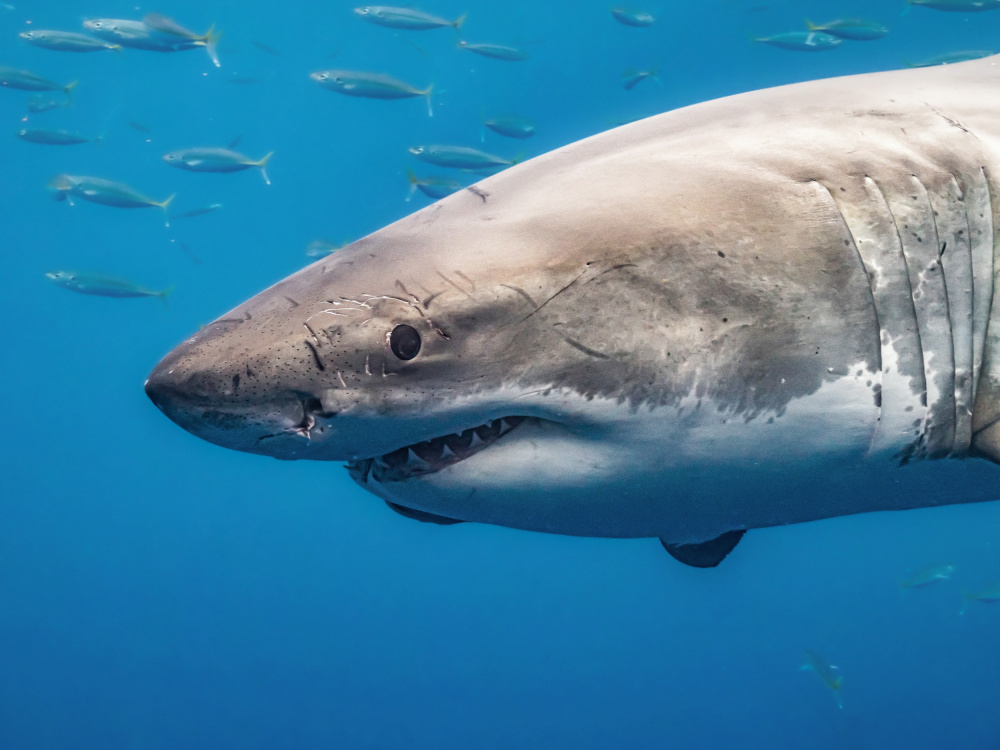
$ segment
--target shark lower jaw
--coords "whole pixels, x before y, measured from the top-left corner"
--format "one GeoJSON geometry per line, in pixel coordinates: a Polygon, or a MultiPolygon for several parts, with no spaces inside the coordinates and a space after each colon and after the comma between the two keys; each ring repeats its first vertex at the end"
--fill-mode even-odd
{"type": "Polygon", "coordinates": [[[346,464],[349,474],[359,484],[364,485],[373,480],[381,484],[409,481],[430,475],[466,460],[488,449],[524,423],[541,421],[535,417],[512,415],[492,420],[476,427],[403,446],[387,453],[368,458],[351,460],[346,464]]]}

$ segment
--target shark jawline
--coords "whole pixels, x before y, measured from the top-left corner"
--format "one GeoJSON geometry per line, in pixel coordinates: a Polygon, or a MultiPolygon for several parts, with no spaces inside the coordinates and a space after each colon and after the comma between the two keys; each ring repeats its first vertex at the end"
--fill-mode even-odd
{"type": "Polygon", "coordinates": [[[492,445],[527,420],[535,418],[521,416],[507,416],[476,427],[402,447],[376,457],[351,460],[345,466],[354,480],[360,484],[367,484],[369,477],[380,483],[403,481],[428,475],[467,459],[492,445]]]}

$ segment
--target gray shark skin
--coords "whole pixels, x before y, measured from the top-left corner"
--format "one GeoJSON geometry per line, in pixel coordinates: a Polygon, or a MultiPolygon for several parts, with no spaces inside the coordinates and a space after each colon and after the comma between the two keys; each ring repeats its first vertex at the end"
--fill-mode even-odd
{"type": "Polygon", "coordinates": [[[700,566],[716,564],[748,529],[875,511],[997,499],[1000,490],[1000,319],[992,304],[1000,205],[1000,61],[989,58],[945,67],[880,73],[798,84],[707,102],[624,126],[543,155],[463,190],[336,252],[266,290],[186,340],[158,364],[145,386],[155,405],[184,429],[221,446],[280,458],[344,461],[356,482],[411,517],[442,522],[465,520],[554,533],[606,537],[659,537],[670,552],[700,566]]]}

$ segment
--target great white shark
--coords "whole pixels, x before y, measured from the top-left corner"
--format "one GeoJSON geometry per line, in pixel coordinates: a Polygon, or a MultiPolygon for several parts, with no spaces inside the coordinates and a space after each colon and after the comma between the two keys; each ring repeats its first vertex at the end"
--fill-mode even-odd
{"type": "Polygon", "coordinates": [[[351,244],[267,289],[187,339],[159,363],[145,385],[150,398],[171,420],[205,440],[230,448],[279,458],[342,461],[356,482],[407,516],[440,523],[472,521],[560,534],[608,537],[657,537],[678,560],[704,568],[718,564],[747,530],[865,512],[1000,499],[1000,312],[994,300],[1000,233],[1000,57],[943,67],[876,73],[789,85],[697,104],[587,138],[506,170],[351,244]]]}

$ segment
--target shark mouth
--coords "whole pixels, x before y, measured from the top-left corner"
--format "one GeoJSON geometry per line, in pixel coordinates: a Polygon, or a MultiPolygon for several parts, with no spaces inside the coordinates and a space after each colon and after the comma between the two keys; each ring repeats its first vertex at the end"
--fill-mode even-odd
{"type": "Polygon", "coordinates": [[[352,478],[360,484],[366,484],[370,478],[380,482],[401,481],[433,473],[464,460],[489,447],[529,418],[521,416],[508,416],[477,427],[403,447],[377,457],[349,461],[346,467],[352,478]]]}

